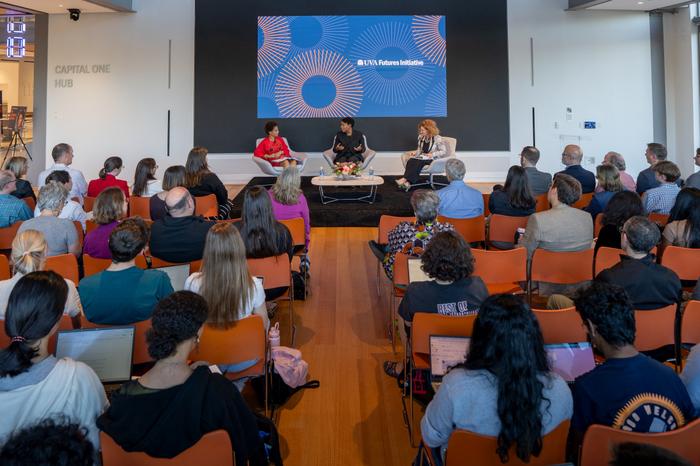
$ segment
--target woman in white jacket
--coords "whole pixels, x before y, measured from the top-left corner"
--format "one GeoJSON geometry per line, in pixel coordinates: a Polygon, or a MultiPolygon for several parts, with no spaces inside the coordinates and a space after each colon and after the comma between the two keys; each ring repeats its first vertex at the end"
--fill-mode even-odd
{"type": "Polygon", "coordinates": [[[405,153],[402,157],[405,167],[405,171],[403,177],[395,181],[399,187],[408,191],[412,184],[419,183],[421,170],[426,166],[431,164],[433,160],[442,158],[448,156],[447,146],[439,134],[439,130],[434,120],[426,119],[419,123],[418,146],[416,151],[405,153]]]}
{"type": "Polygon", "coordinates": [[[48,353],[49,338],[56,332],[64,309],[68,290],[65,280],[54,272],[32,272],[21,278],[11,292],[5,317],[5,331],[11,342],[8,347],[0,351],[0,405],[2,412],[0,426],[0,438],[4,438],[16,430],[55,416],[61,416],[85,428],[90,441],[99,449],[99,433],[95,424],[96,419],[104,410],[108,404],[102,384],[92,369],[83,363],[66,358],[58,359],[48,353]]]}

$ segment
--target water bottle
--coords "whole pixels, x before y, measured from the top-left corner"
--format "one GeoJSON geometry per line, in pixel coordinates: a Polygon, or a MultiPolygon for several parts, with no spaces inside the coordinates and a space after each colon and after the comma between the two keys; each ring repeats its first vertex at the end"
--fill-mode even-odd
{"type": "Polygon", "coordinates": [[[321,166],[319,170],[319,176],[325,176],[325,171],[323,166],[321,166]]]}
{"type": "Polygon", "coordinates": [[[375,172],[374,168],[371,165],[369,168],[369,176],[372,177],[374,176],[375,172]]]}
{"type": "Polygon", "coordinates": [[[270,347],[276,347],[280,346],[280,339],[279,322],[278,322],[273,326],[271,327],[268,334],[270,347]]]}

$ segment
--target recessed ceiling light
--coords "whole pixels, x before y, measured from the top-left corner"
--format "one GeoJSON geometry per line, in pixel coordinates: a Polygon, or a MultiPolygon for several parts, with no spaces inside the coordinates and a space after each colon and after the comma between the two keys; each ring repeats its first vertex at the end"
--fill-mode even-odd
{"type": "Polygon", "coordinates": [[[639,5],[643,5],[644,3],[644,1],[638,1],[637,4],[639,5]]]}

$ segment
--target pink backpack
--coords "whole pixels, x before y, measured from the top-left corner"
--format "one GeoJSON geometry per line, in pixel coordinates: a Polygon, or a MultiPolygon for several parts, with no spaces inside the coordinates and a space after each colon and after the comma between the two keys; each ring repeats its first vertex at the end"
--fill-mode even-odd
{"type": "Polygon", "coordinates": [[[278,346],[271,349],[275,372],[279,374],[285,384],[292,388],[296,388],[306,383],[308,372],[308,363],[302,359],[302,355],[300,351],[289,347],[278,346]]]}

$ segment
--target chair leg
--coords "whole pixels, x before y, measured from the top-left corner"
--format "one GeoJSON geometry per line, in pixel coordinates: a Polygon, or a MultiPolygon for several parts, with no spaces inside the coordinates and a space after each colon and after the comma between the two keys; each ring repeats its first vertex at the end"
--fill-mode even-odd
{"type": "Polygon", "coordinates": [[[396,306],[395,301],[396,303],[396,297],[394,292],[392,289],[390,300],[390,325],[389,325],[391,337],[392,349],[394,354],[396,354],[396,306]]]}

